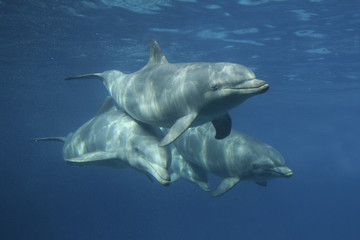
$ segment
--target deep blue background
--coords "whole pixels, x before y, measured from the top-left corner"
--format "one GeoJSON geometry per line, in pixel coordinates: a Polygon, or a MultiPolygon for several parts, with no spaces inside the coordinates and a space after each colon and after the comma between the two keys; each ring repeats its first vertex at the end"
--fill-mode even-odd
{"type": "Polygon", "coordinates": [[[0,239],[277,239],[360,239],[359,217],[360,213],[360,129],[359,125],[360,113],[360,2],[356,0],[305,0],[173,1],[120,0],[116,1],[99,0],[79,1],[62,0],[36,1],[4,1],[0,2],[0,183],[0,239]],[[93,80],[68,82],[62,81],[67,76],[116,69],[126,72],[136,71],[146,64],[148,57],[147,39],[157,39],[170,62],[223,61],[240,63],[253,69],[259,79],[265,79],[271,86],[267,93],[253,98],[231,111],[234,127],[260,139],[277,148],[284,155],[288,166],[294,170],[293,178],[273,180],[266,189],[249,182],[242,182],[222,197],[213,199],[198,187],[183,180],[165,188],[132,170],[119,170],[100,168],[67,166],[62,159],[62,145],[53,142],[33,143],[28,140],[32,137],[65,136],[91,118],[101,105],[107,93],[103,85],[93,80]]]}

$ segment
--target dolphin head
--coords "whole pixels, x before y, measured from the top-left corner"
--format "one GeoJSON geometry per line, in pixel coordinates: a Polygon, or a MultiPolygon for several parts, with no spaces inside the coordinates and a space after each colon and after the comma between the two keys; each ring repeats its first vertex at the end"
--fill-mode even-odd
{"type": "Polygon", "coordinates": [[[144,134],[140,134],[136,136],[129,141],[127,149],[128,158],[131,159],[131,165],[148,176],[152,176],[154,178],[160,183],[165,186],[170,184],[170,178],[169,174],[167,170],[171,156],[169,151],[167,147],[160,147],[158,138],[150,135],[146,136],[144,134]]]}
{"type": "Polygon", "coordinates": [[[282,155],[275,149],[267,144],[264,148],[261,154],[255,159],[251,162],[250,166],[251,170],[250,170],[252,177],[250,180],[258,182],[265,182],[279,177],[283,177],[287,178],[292,176],[293,174],[292,170],[285,165],[285,161],[282,155]]]}
{"type": "Polygon", "coordinates": [[[244,101],[248,98],[252,96],[266,92],[270,86],[266,82],[262,80],[256,79],[255,74],[248,68],[242,65],[230,63],[215,63],[209,65],[209,79],[210,77],[209,85],[208,96],[213,99],[224,99],[228,102],[232,102],[235,106],[236,105],[244,101]]]}

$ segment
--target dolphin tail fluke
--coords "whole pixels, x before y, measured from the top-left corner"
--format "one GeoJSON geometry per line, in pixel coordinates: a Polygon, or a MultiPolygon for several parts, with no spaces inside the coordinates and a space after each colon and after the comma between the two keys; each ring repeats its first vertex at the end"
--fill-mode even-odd
{"type": "Polygon", "coordinates": [[[89,74],[74,76],[69,77],[65,78],[65,80],[69,80],[84,79],[95,79],[104,80],[102,73],[92,73],[94,74],[89,74]]]}
{"type": "Polygon", "coordinates": [[[54,141],[65,142],[65,137],[46,137],[44,138],[33,138],[29,140],[36,142],[41,141],[54,141]]]}

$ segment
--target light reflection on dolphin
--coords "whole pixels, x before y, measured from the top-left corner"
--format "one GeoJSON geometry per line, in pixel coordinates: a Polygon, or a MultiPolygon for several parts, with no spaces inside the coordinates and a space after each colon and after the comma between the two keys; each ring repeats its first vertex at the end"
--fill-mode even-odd
{"type": "Polygon", "coordinates": [[[175,182],[176,181],[180,178],[186,179],[187,180],[199,186],[204,190],[206,191],[210,191],[210,188],[208,184],[208,180],[207,173],[203,169],[196,165],[183,159],[183,158],[174,146],[171,146],[171,156],[172,154],[170,169],[169,167],[169,171],[171,171],[170,175],[171,183],[175,182]]]}
{"type": "MultiPolygon", "coordinates": [[[[266,186],[268,181],[280,177],[289,177],[293,175],[292,170],[285,166],[285,162],[283,156],[273,147],[250,136],[233,129],[228,137],[221,140],[217,140],[213,138],[214,130],[211,125],[209,123],[196,127],[190,128],[181,135],[173,144],[184,159],[198,166],[204,170],[215,174],[223,179],[217,188],[211,192],[211,196],[216,197],[221,195],[229,190],[240,181],[253,181],[262,186],[266,186]]],[[[166,129],[161,130],[166,133],[166,129]]]]}
{"type": "Polygon", "coordinates": [[[152,128],[131,118],[127,113],[118,110],[112,98],[108,97],[105,101],[102,107],[95,117],[83,125],[76,131],[65,137],[37,138],[31,139],[34,141],[47,141],[51,140],[64,142],[63,155],[66,162],[70,164],[90,166],[105,166],[115,168],[123,168],[130,167],[143,173],[148,176],[153,176],[157,181],[163,185],[168,185],[170,182],[170,177],[167,171],[170,158],[170,154],[167,148],[159,146],[159,138],[152,128]]]}
{"type": "Polygon", "coordinates": [[[227,112],[250,97],[264,92],[270,87],[265,81],[256,79],[255,74],[248,68],[238,64],[221,62],[217,63],[183,63],[171,64],[167,60],[156,41],[150,41],[150,58],[148,64],[137,72],[130,74],[125,74],[120,71],[114,70],[91,74],[70,77],[65,80],[89,78],[101,79],[113,98],[120,107],[136,120],[155,126],[170,128],[170,132],[160,141],[160,146],[164,146],[172,142],[180,136],[187,128],[196,126],[211,121],[216,130],[213,135],[218,139],[224,139],[231,132],[231,119],[227,112]]]}

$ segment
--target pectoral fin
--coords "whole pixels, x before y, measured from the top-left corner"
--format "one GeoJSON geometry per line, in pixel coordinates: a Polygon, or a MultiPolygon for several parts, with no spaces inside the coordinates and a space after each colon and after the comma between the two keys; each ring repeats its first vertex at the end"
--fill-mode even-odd
{"type": "Polygon", "coordinates": [[[72,158],[65,158],[65,160],[69,162],[80,163],[90,162],[97,161],[114,159],[117,157],[117,153],[116,152],[112,152],[96,151],[98,152],[93,152],[84,154],[80,156],[72,158]]]}
{"type": "Polygon", "coordinates": [[[212,123],[216,131],[216,135],[215,138],[218,139],[223,139],[229,135],[231,131],[232,125],[232,121],[230,116],[227,112],[225,115],[219,117],[212,120],[212,123]]]}
{"type": "Polygon", "coordinates": [[[261,186],[266,187],[267,186],[267,182],[257,182],[255,183],[261,186]]]}
{"type": "Polygon", "coordinates": [[[222,195],[236,185],[240,180],[240,178],[238,177],[235,177],[231,178],[227,178],[222,180],[222,181],[216,189],[209,194],[213,197],[217,197],[222,195]]]}
{"type": "Polygon", "coordinates": [[[190,162],[187,162],[188,166],[188,176],[186,177],[187,179],[201,187],[202,189],[208,192],[210,191],[210,189],[208,181],[208,175],[206,170],[190,162]]]}
{"type": "Polygon", "coordinates": [[[154,181],[150,174],[149,174],[145,172],[146,173],[144,173],[147,178],[153,183],[154,183],[154,181]]]}
{"type": "Polygon", "coordinates": [[[96,151],[98,152],[94,152],[83,154],[80,156],[72,158],[65,158],[66,163],[70,165],[87,166],[97,166],[108,167],[118,169],[122,169],[128,167],[129,167],[128,163],[123,161],[119,159],[116,152],[110,152],[96,151]]]}
{"type": "Polygon", "coordinates": [[[177,120],[163,139],[160,141],[159,146],[165,146],[171,143],[177,139],[185,130],[189,128],[191,124],[192,124],[198,115],[198,113],[191,113],[177,120]]]}
{"type": "Polygon", "coordinates": [[[177,173],[173,172],[172,174],[171,172],[170,179],[171,183],[172,183],[178,180],[179,178],[180,180],[180,175],[177,173]]]}

